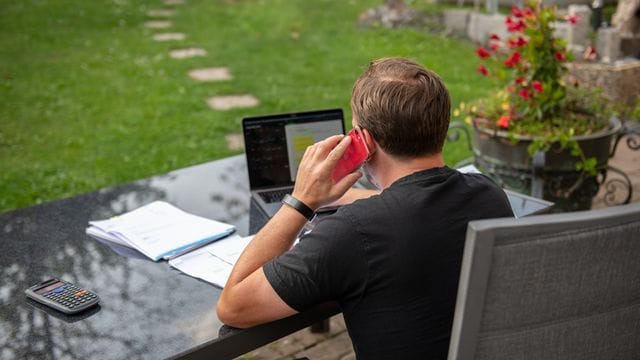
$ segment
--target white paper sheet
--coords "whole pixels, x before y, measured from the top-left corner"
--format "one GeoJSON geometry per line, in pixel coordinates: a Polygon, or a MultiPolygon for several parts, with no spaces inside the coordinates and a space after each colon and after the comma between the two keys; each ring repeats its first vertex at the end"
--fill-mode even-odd
{"type": "Polygon", "coordinates": [[[234,226],[187,213],[165,202],[156,201],[120,216],[105,220],[88,222],[92,226],[87,229],[88,234],[135,248],[150,258],[156,261],[162,258],[168,258],[187,249],[201,245],[229,235],[235,230],[234,226]]]}
{"type": "Polygon", "coordinates": [[[198,278],[222,288],[225,286],[234,265],[242,252],[254,236],[241,237],[238,235],[234,235],[213,243],[169,261],[170,265],[178,270],[183,272],[190,276],[198,278]]]}

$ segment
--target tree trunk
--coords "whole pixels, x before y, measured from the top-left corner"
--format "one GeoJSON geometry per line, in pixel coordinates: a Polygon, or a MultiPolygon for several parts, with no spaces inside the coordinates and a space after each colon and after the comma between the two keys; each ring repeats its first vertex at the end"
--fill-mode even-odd
{"type": "Polygon", "coordinates": [[[612,17],[612,25],[620,31],[620,35],[626,37],[640,36],[640,0],[619,0],[616,11],[612,17]]]}

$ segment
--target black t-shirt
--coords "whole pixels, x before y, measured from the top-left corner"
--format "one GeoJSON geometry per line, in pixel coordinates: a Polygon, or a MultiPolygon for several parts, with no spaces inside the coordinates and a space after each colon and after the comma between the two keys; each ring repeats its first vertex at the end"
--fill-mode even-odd
{"type": "Polygon", "coordinates": [[[447,356],[467,224],[471,219],[513,217],[505,192],[483,175],[462,174],[448,167],[424,170],[398,180],[379,195],[342,207],[334,214],[323,219],[291,250],[264,265],[265,275],[279,296],[290,306],[299,312],[326,301],[337,301],[340,305],[358,359],[439,359],[447,356]]]}

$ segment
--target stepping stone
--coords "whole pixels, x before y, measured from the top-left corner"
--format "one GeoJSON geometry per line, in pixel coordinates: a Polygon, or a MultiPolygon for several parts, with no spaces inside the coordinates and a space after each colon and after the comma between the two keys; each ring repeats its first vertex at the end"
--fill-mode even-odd
{"type": "Polygon", "coordinates": [[[164,0],[164,4],[167,5],[180,5],[185,4],[186,1],[184,0],[164,0]]]}
{"type": "Polygon", "coordinates": [[[252,95],[232,95],[224,96],[212,97],[207,100],[208,105],[213,109],[218,110],[228,110],[236,108],[241,108],[254,107],[259,104],[259,100],[252,95]]]}
{"type": "Polygon", "coordinates": [[[234,151],[239,150],[243,150],[244,148],[244,139],[242,134],[239,134],[235,133],[233,134],[229,134],[225,135],[225,137],[227,144],[228,149],[234,151]]]}
{"type": "Polygon", "coordinates": [[[181,41],[185,39],[186,37],[184,33],[160,33],[153,35],[153,39],[156,41],[160,42],[171,41],[181,41]]]}
{"type": "Polygon", "coordinates": [[[196,69],[189,71],[189,75],[193,80],[198,81],[217,81],[230,80],[232,77],[228,68],[224,67],[216,67],[212,68],[206,68],[196,69]]]}
{"type": "Polygon", "coordinates": [[[158,20],[156,21],[151,21],[145,22],[145,26],[146,28],[155,29],[162,29],[171,27],[172,25],[171,21],[162,20],[158,20]]]}
{"type": "Polygon", "coordinates": [[[188,48],[184,49],[180,49],[172,50],[170,53],[170,57],[175,59],[192,58],[190,57],[206,56],[207,54],[206,50],[199,48],[188,48]]]}
{"type": "Polygon", "coordinates": [[[150,17],[172,17],[175,15],[175,11],[170,9],[151,9],[145,14],[150,17]]]}

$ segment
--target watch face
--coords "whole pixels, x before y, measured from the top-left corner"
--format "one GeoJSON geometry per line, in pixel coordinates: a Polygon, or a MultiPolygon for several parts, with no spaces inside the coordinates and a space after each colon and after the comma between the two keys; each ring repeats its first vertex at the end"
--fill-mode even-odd
{"type": "Polygon", "coordinates": [[[353,128],[348,134],[351,138],[351,143],[336,166],[332,174],[332,179],[336,182],[357,169],[366,161],[369,156],[369,152],[362,136],[362,132],[357,128],[353,128]]]}

